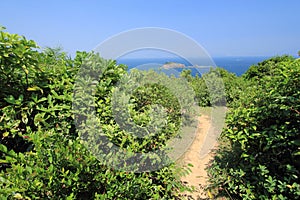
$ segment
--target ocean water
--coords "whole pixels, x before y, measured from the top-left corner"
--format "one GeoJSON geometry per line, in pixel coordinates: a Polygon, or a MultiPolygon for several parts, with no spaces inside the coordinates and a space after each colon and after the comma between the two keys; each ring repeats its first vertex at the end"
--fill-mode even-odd
{"type": "Polygon", "coordinates": [[[217,57],[213,58],[214,62],[215,62],[216,66],[221,67],[225,69],[230,72],[234,73],[239,76],[246,72],[250,66],[254,65],[267,59],[271,57],[269,56],[261,56],[259,57],[217,57]]]}
{"type": "MultiPolygon", "coordinates": [[[[217,67],[221,67],[225,69],[230,72],[234,73],[238,76],[239,76],[246,72],[249,67],[258,63],[266,59],[271,58],[266,56],[254,57],[249,57],[243,56],[245,57],[213,57],[212,59],[215,64],[217,67]]],[[[151,65],[155,66],[162,65],[168,62],[172,62],[184,64],[186,66],[192,66],[192,64],[190,63],[185,59],[179,57],[176,57],[172,58],[123,58],[117,59],[117,63],[119,64],[123,64],[127,65],[129,69],[136,68],[136,67],[140,68],[142,66],[151,65]]],[[[199,72],[195,69],[191,68],[192,72],[192,75],[194,75],[199,72]]],[[[178,68],[177,71],[179,72],[183,70],[178,68]]]]}

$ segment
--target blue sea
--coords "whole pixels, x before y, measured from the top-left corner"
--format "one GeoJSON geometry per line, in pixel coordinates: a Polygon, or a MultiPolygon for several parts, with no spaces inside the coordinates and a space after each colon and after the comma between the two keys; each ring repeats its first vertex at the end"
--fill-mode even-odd
{"type": "MultiPolygon", "coordinates": [[[[234,73],[238,76],[239,76],[246,72],[250,66],[254,65],[266,59],[270,58],[270,56],[248,57],[245,56],[241,57],[237,57],[231,56],[233,57],[213,57],[212,59],[215,64],[215,66],[224,68],[225,69],[230,72],[234,73]]],[[[186,66],[193,66],[187,60],[182,58],[176,57],[172,58],[123,58],[117,59],[117,63],[119,64],[123,64],[127,65],[129,69],[134,68],[151,63],[161,64],[162,65],[168,62],[172,62],[184,64],[186,66]]],[[[192,73],[194,76],[197,72],[198,71],[192,69],[192,73]]],[[[178,72],[182,71],[182,69],[176,69],[178,72]]]]}

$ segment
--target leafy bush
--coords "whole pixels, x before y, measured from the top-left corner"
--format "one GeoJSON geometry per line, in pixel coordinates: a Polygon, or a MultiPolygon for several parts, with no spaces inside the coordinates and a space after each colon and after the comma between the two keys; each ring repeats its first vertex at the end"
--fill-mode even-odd
{"type": "Polygon", "coordinates": [[[258,81],[264,77],[265,76],[273,76],[275,71],[277,67],[277,65],[281,65],[283,61],[284,62],[288,62],[293,60],[295,59],[291,56],[285,55],[283,56],[278,56],[270,58],[250,67],[243,76],[246,79],[254,79],[258,81]]]}
{"type": "Polygon", "coordinates": [[[245,94],[240,97],[239,104],[236,104],[230,111],[227,118],[227,128],[223,131],[222,136],[225,143],[219,147],[214,160],[208,170],[210,175],[211,189],[219,189],[220,193],[227,194],[236,199],[300,199],[299,169],[300,165],[300,132],[299,128],[300,118],[300,94],[299,90],[300,80],[300,64],[299,60],[294,60],[284,56],[283,59],[274,58],[260,64],[257,68],[255,76],[253,76],[253,67],[244,76],[252,81],[253,86],[245,90],[245,94]],[[262,69],[268,68],[268,72],[262,69]],[[277,61],[274,66],[274,60],[277,61]]]}
{"type": "MultiPolygon", "coordinates": [[[[126,67],[122,65],[116,65],[116,61],[107,61],[95,54],[83,52],[77,52],[76,57],[72,59],[58,49],[47,49],[43,52],[38,52],[38,46],[32,41],[18,35],[1,31],[0,50],[0,83],[2,88],[0,96],[0,194],[2,199],[149,199],[174,199],[178,197],[178,191],[188,189],[179,182],[179,175],[186,172],[179,169],[172,163],[156,171],[137,173],[118,170],[99,162],[95,155],[88,151],[82,140],[82,132],[77,131],[74,117],[79,113],[73,113],[75,81],[81,66],[87,62],[97,60],[102,64],[94,67],[102,73],[100,81],[94,86],[98,89],[92,102],[96,102],[96,113],[101,123],[107,126],[115,126],[112,116],[112,108],[109,100],[114,91],[114,86],[126,72],[126,67]]],[[[140,107],[141,103],[151,100],[156,103],[154,94],[164,97],[163,102],[169,102],[167,108],[171,110],[169,122],[176,123],[182,113],[178,111],[176,101],[168,92],[164,93],[159,86],[151,85],[151,89],[140,87],[132,98],[135,102],[131,110],[133,117],[146,114],[150,109],[140,107]],[[142,94],[144,90],[149,96],[145,98],[142,94]],[[150,95],[149,91],[154,91],[150,95]]],[[[109,131],[105,132],[111,140],[122,140],[122,131],[115,129],[116,137],[109,137],[109,131]]],[[[174,134],[178,128],[166,126],[165,133],[174,134]]],[[[128,148],[136,149],[132,143],[128,143],[128,148]]],[[[139,124],[145,123],[137,118],[139,124]]]]}
{"type": "Polygon", "coordinates": [[[212,68],[209,72],[204,74],[200,77],[197,75],[194,77],[191,76],[191,70],[182,70],[181,76],[187,79],[193,89],[195,93],[196,102],[198,102],[198,105],[203,107],[207,106],[211,106],[226,105],[230,107],[232,103],[236,101],[243,92],[247,84],[241,77],[237,77],[235,74],[231,73],[226,70],[222,68],[212,68]]]}

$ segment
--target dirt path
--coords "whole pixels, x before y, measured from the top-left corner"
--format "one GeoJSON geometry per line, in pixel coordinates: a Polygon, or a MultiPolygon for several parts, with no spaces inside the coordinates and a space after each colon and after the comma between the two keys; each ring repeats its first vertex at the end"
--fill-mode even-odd
{"type": "Polygon", "coordinates": [[[194,166],[191,168],[192,172],[188,175],[182,178],[182,179],[187,185],[195,187],[195,192],[191,193],[185,193],[185,196],[187,196],[187,199],[193,199],[197,200],[202,199],[209,199],[207,192],[205,192],[203,188],[206,186],[208,176],[205,170],[209,162],[212,158],[212,153],[208,153],[208,154],[204,156],[200,156],[201,148],[206,140],[207,134],[210,132],[212,124],[211,120],[207,115],[202,115],[199,119],[199,125],[198,123],[197,133],[193,142],[189,148],[186,152],[182,157],[179,163],[184,166],[190,163],[194,166]]]}

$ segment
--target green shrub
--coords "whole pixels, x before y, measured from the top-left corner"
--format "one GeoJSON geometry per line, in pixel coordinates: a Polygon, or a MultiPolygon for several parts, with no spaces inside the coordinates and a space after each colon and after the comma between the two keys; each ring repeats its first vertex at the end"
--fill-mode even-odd
{"type": "Polygon", "coordinates": [[[283,61],[284,62],[288,62],[293,60],[295,59],[291,56],[285,55],[283,56],[278,56],[270,58],[261,62],[256,65],[254,65],[250,66],[250,67],[243,76],[246,79],[254,79],[258,81],[264,77],[265,76],[272,76],[275,71],[277,67],[277,65],[281,65],[283,61]]]}
{"type": "Polygon", "coordinates": [[[230,107],[236,101],[237,101],[244,90],[247,86],[247,82],[244,81],[241,77],[237,77],[235,74],[231,73],[226,70],[222,68],[212,68],[209,72],[204,74],[200,77],[197,75],[194,77],[191,76],[191,70],[183,70],[181,74],[182,77],[186,78],[190,85],[193,89],[195,93],[195,99],[199,106],[203,107],[207,106],[211,106],[226,105],[230,107]]]}
{"type": "MultiPolygon", "coordinates": [[[[107,126],[117,126],[112,117],[112,108],[109,101],[116,84],[126,72],[126,67],[122,65],[116,65],[115,61],[104,60],[95,54],[83,52],[77,52],[76,57],[72,59],[58,49],[47,49],[40,53],[35,43],[20,36],[1,31],[0,50],[0,73],[2,89],[0,95],[0,191],[1,199],[174,199],[178,197],[179,190],[189,189],[182,185],[179,179],[180,174],[186,172],[177,168],[173,162],[157,171],[137,173],[122,171],[100,162],[95,155],[91,153],[82,140],[82,133],[77,131],[74,119],[77,114],[73,112],[75,82],[79,79],[77,75],[81,67],[87,62],[97,60],[101,64],[94,67],[102,73],[100,81],[95,84],[96,94],[92,101],[96,103],[97,120],[107,126]]],[[[135,102],[131,110],[133,117],[148,114],[149,107],[141,108],[140,104],[149,100],[153,102],[156,98],[155,94],[164,97],[162,102],[168,102],[167,108],[173,111],[169,114],[171,124],[177,123],[181,114],[176,107],[176,100],[167,92],[162,92],[160,86],[152,85],[145,88],[141,87],[132,98],[135,102]],[[138,94],[147,93],[146,98],[138,94]]],[[[109,131],[105,131],[107,138],[114,140],[122,140],[124,135],[122,131],[115,129],[115,137],[109,137],[109,131]]],[[[173,135],[178,128],[166,126],[165,133],[173,135]]],[[[136,149],[133,143],[128,143],[128,148],[136,149]]],[[[143,120],[136,122],[142,124],[143,120]]],[[[146,115],[144,120],[148,120],[146,115]]]]}
{"type": "Polygon", "coordinates": [[[238,199],[300,199],[299,169],[300,165],[300,132],[299,128],[300,118],[300,94],[299,90],[300,80],[300,62],[287,58],[277,62],[275,66],[271,67],[274,62],[273,58],[264,62],[256,69],[260,72],[251,78],[253,86],[245,90],[245,94],[240,97],[239,104],[235,104],[235,107],[231,109],[227,117],[227,128],[223,131],[222,136],[226,144],[220,145],[214,160],[208,170],[210,175],[211,189],[219,188],[221,193],[228,194],[233,198],[238,199]],[[267,73],[258,69],[268,67],[272,68],[272,73],[267,73]],[[259,81],[256,77],[260,77],[259,81]]]}

